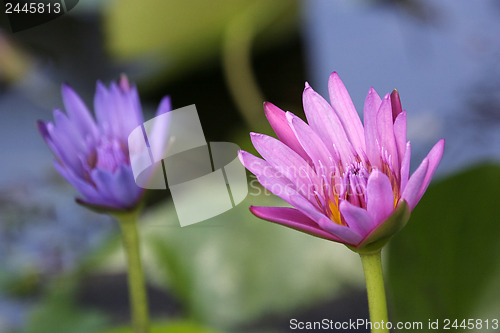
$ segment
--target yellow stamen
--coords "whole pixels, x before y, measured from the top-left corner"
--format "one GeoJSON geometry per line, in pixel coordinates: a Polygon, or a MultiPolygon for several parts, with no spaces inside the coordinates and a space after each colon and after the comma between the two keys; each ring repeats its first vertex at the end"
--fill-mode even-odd
{"type": "Polygon", "coordinates": [[[339,199],[337,195],[335,195],[335,201],[329,201],[329,208],[328,217],[334,222],[340,225],[345,225],[342,221],[341,215],[338,207],[339,203],[339,199]]]}

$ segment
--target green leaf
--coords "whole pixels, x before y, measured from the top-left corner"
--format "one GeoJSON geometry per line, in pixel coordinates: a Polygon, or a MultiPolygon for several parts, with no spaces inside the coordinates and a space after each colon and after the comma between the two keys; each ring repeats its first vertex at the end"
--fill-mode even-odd
{"type": "Polygon", "coordinates": [[[81,333],[96,332],[102,329],[108,325],[108,318],[103,314],[99,312],[80,308],[75,304],[73,295],[75,286],[73,282],[62,278],[57,285],[52,286],[43,300],[34,311],[30,317],[26,327],[25,333],[81,333]]]}
{"type": "Polygon", "coordinates": [[[393,298],[392,314],[399,320],[420,320],[426,323],[429,318],[449,319],[478,318],[493,313],[481,312],[491,308],[483,302],[495,300],[497,310],[500,297],[500,251],[498,246],[500,235],[500,167],[496,165],[485,165],[468,170],[430,186],[423,198],[412,213],[412,217],[406,228],[393,238],[388,252],[389,266],[388,275],[393,298]]]}

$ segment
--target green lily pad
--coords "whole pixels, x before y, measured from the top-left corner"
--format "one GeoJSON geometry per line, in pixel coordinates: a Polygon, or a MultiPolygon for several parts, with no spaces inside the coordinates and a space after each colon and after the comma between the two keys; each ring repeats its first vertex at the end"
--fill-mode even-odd
{"type": "Polygon", "coordinates": [[[494,314],[485,309],[499,309],[500,289],[500,249],[498,245],[500,237],[500,167],[496,165],[486,165],[473,168],[436,183],[430,187],[412,214],[412,218],[406,228],[392,239],[388,253],[389,265],[389,289],[392,295],[392,313],[397,320],[423,321],[426,325],[428,319],[452,319],[483,318],[487,315],[498,317],[498,311],[494,314]]]}

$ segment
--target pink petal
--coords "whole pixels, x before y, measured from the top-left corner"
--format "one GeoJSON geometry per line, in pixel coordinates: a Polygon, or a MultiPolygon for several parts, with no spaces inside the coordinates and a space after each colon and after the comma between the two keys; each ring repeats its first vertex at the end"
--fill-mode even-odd
{"type": "Polygon", "coordinates": [[[349,141],[342,124],[340,120],[335,113],[330,104],[322,97],[318,94],[306,83],[306,87],[303,94],[303,105],[307,120],[312,129],[313,129],[324,142],[327,148],[334,157],[337,154],[336,149],[343,163],[351,162],[354,158],[353,153],[354,149],[349,141]]]}
{"type": "Polygon", "coordinates": [[[338,242],[341,241],[339,238],[319,228],[317,224],[296,209],[287,207],[263,207],[251,206],[250,211],[256,216],[262,219],[277,223],[290,228],[315,236],[329,240],[338,242]]]}
{"type": "Polygon", "coordinates": [[[377,113],[377,124],[378,134],[380,141],[381,151],[385,151],[390,156],[390,160],[387,160],[392,170],[399,170],[398,165],[398,154],[394,134],[394,130],[392,116],[392,110],[390,100],[390,96],[391,95],[387,94],[382,101],[381,105],[377,113]]]}
{"type": "Polygon", "coordinates": [[[289,203],[290,203],[290,195],[300,195],[296,190],[295,185],[288,179],[279,172],[266,161],[255,156],[245,151],[239,151],[238,155],[240,160],[245,167],[256,176],[261,185],[272,193],[289,203]]]}
{"type": "MultiPolygon", "coordinates": [[[[286,115],[290,124],[290,128],[294,131],[295,135],[306,152],[311,159],[315,167],[317,174],[331,175],[330,169],[333,165],[333,159],[330,153],[324,144],[324,143],[312,129],[301,119],[289,112],[286,115]]],[[[336,157],[337,161],[338,157],[336,157]]]]}
{"type": "Polygon", "coordinates": [[[395,121],[398,115],[402,112],[402,108],[400,99],[399,92],[395,89],[394,89],[391,94],[390,97],[391,97],[391,101],[392,111],[393,121],[395,121]]]}
{"type": "Polygon", "coordinates": [[[297,153],[280,141],[274,138],[261,134],[251,133],[251,139],[255,148],[266,161],[287,178],[294,183],[298,191],[308,197],[312,196],[313,191],[320,188],[321,183],[320,179],[308,163],[297,154],[297,153]]]}
{"type": "Polygon", "coordinates": [[[342,215],[349,226],[349,227],[354,229],[360,234],[364,237],[375,227],[374,221],[368,212],[364,209],[360,207],[356,206],[352,204],[346,200],[342,200],[339,208],[342,215]]]}
{"type": "Polygon", "coordinates": [[[298,196],[291,196],[292,205],[295,207],[305,215],[314,221],[324,230],[328,232],[341,239],[341,242],[350,244],[355,245],[361,241],[362,237],[355,230],[345,226],[340,225],[332,221],[322,213],[318,210],[308,201],[302,197],[298,196]]]}
{"type": "Polygon", "coordinates": [[[380,154],[380,143],[378,134],[377,123],[377,113],[379,109],[382,102],[380,97],[372,86],[369,91],[365,101],[364,108],[364,126],[365,130],[366,152],[368,158],[371,164],[377,168],[381,168],[380,154]]]}
{"type": "Polygon", "coordinates": [[[239,159],[244,166],[252,173],[257,176],[264,174],[268,176],[274,176],[279,177],[279,172],[272,167],[268,162],[249,153],[245,151],[239,150],[238,155],[239,159]]]}
{"type": "Polygon", "coordinates": [[[308,161],[309,157],[300,144],[290,126],[286,118],[285,112],[273,104],[269,102],[264,102],[264,106],[265,114],[270,124],[277,136],[279,140],[291,148],[305,160],[308,161]]]}
{"type": "Polygon", "coordinates": [[[377,225],[387,219],[394,209],[394,195],[390,180],[387,176],[378,170],[373,170],[369,177],[367,185],[367,210],[372,218],[375,225],[377,225]]]}
{"type": "Polygon", "coordinates": [[[400,193],[403,193],[408,182],[409,176],[410,167],[411,153],[411,145],[409,141],[408,141],[406,145],[406,147],[403,159],[401,165],[400,178],[401,176],[400,183],[400,193]]]}
{"type": "Polygon", "coordinates": [[[336,72],[333,72],[330,76],[328,85],[331,104],[342,124],[350,140],[354,147],[363,151],[365,150],[365,139],[363,127],[361,121],[348,92],[340,78],[336,72]]]}
{"type": "MultiPolygon", "coordinates": [[[[396,142],[397,153],[398,157],[398,161],[399,167],[401,167],[405,152],[406,148],[407,132],[407,122],[406,111],[402,111],[396,118],[394,124],[394,135],[396,142]]],[[[400,168],[395,169],[396,170],[400,168]]]]}
{"type": "Polygon", "coordinates": [[[428,158],[426,157],[417,169],[410,178],[401,196],[401,199],[407,202],[412,211],[420,199],[420,190],[422,189],[427,172],[429,164],[428,158]]]}
{"type": "Polygon", "coordinates": [[[421,188],[419,192],[419,196],[417,202],[418,202],[425,192],[430,183],[433,176],[440,162],[444,152],[445,140],[441,139],[434,146],[426,157],[429,161],[429,166],[423,183],[421,188]]]}

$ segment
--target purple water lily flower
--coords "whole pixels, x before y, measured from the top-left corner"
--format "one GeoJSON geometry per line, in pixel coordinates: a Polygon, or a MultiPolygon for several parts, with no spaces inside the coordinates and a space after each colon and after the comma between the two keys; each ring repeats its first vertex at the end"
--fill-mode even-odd
{"type": "MultiPolygon", "coordinates": [[[[54,110],[54,122],[46,122],[38,121],[38,128],[45,141],[56,157],[54,165],[60,174],[79,191],[82,197],[77,199],[78,202],[101,210],[130,210],[137,206],[144,190],[136,185],[132,171],[128,151],[128,137],[132,130],[143,123],[142,111],[137,89],[123,76],[117,83],[113,82],[109,88],[98,81],[94,100],[95,120],[84,103],[75,91],[67,85],[63,85],[62,90],[63,101],[67,114],[58,109],[54,110]]],[[[169,97],[165,97],[161,102],[157,112],[158,116],[172,109],[169,97]]]]}
{"type": "Polygon", "coordinates": [[[379,250],[391,236],[405,225],[412,210],[425,192],[444,152],[444,139],[437,142],[415,172],[409,178],[411,146],[406,134],[406,111],[402,110],[399,94],[396,90],[381,99],[372,87],[367,96],[364,107],[364,128],[345,87],[335,71],[329,78],[330,104],[307,84],[303,94],[303,105],[308,124],[292,113],[283,111],[271,103],[264,103],[265,114],[279,139],[251,132],[251,141],[263,159],[244,151],[240,151],[240,160],[257,178],[261,185],[294,207],[250,207],[252,213],[258,217],[323,238],[345,244],[356,252],[371,252],[379,250]]]}

